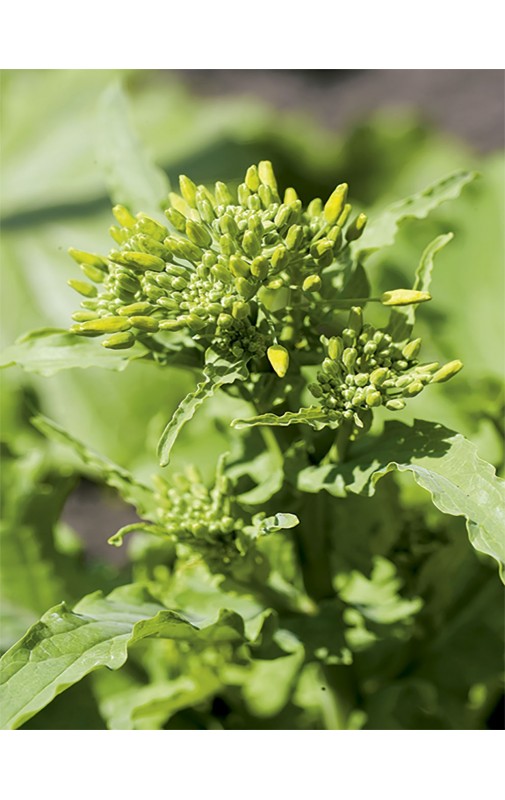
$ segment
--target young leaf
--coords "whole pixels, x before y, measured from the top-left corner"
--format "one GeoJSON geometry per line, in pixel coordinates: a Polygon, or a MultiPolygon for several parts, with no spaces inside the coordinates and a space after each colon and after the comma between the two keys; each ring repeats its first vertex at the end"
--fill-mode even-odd
{"type": "Polygon", "coordinates": [[[243,362],[237,363],[215,361],[207,365],[204,371],[205,379],[197,385],[196,389],[184,398],[163,431],[158,444],[158,454],[161,466],[167,466],[169,462],[172,448],[179,433],[184,425],[193,418],[194,414],[204,401],[213,396],[218,389],[222,386],[233,383],[238,380],[244,380],[247,376],[247,368],[243,362]]]}
{"type": "Polygon", "coordinates": [[[476,445],[439,424],[416,420],[412,428],[400,422],[387,422],[382,435],[369,440],[366,449],[360,451],[346,463],[305,468],[299,475],[298,486],[302,491],[315,492],[325,489],[336,496],[344,496],[349,492],[371,496],[379,479],[392,470],[409,471],[420,486],[430,492],[434,503],[443,513],[466,517],[470,541],[476,550],[491,556],[503,567],[505,563],[505,544],[503,533],[505,526],[505,482],[498,478],[493,467],[478,457],[476,445]]]}
{"type": "Polygon", "coordinates": [[[281,416],[271,413],[267,413],[245,419],[236,419],[231,422],[232,426],[237,429],[259,426],[288,426],[294,424],[307,424],[317,430],[324,426],[326,422],[326,416],[320,408],[316,407],[309,407],[311,408],[302,409],[298,412],[286,412],[281,416]]]}
{"type": "Polygon", "coordinates": [[[354,261],[362,261],[376,251],[382,248],[393,244],[399,227],[402,222],[409,219],[422,219],[443,202],[458,197],[465,185],[475,179],[476,172],[458,171],[431,185],[422,191],[410,197],[392,204],[370,220],[361,238],[352,247],[354,261]]]}
{"type": "Polygon", "coordinates": [[[111,351],[99,346],[92,340],[63,330],[47,328],[34,331],[18,340],[3,351],[0,362],[0,368],[17,365],[29,372],[50,376],[63,369],[97,367],[120,371],[124,370],[132,359],[141,358],[148,350],[138,343],[127,351],[111,351]]]}
{"type": "Polygon", "coordinates": [[[125,205],[132,211],[157,212],[170,191],[170,185],[166,174],[151,161],[146,152],[132,125],[127,97],[120,83],[116,82],[109,86],[100,99],[97,132],[97,156],[105,174],[112,202],[125,205]]]}
{"type": "Polygon", "coordinates": [[[118,670],[126,661],[129,647],[147,636],[192,642],[235,642],[243,639],[243,623],[241,617],[233,612],[222,611],[217,620],[210,618],[191,619],[186,615],[168,610],[154,601],[140,585],[132,585],[115,590],[105,598],[99,591],[84,598],[71,610],[63,603],[50,609],[0,661],[0,728],[14,730],[44,707],[57,695],[92,671],[104,666],[118,670]]]}
{"type": "MultiPolygon", "coordinates": [[[[430,286],[435,255],[449,243],[453,237],[453,233],[449,233],[437,237],[426,247],[422,254],[416,273],[413,290],[418,291],[427,292],[430,286]]],[[[401,341],[408,338],[414,326],[417,307],[416,304],[404,307],[392,308],[388,327],[388,331],[393,337],[394,341],[401,341]]]]}

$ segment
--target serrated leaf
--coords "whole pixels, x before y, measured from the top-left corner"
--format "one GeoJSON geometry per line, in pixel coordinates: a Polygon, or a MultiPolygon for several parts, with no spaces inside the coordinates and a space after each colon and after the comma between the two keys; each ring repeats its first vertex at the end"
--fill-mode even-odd
{"type": "Polygon", "coordinates": [[[50,440],[70,447],[93,471],[97,475],[108,485],[116,489],[125,501],[134,505],[140,514],[147,516],[153,511],[153,495],[152,490],[135,479],[130,473],[111,461],[90,450],[81,442],[66,431],[56,423],[46,417],[39,415],[31,419],[32,425],[50,440]]]}
{"type": "Polygon", "coordinates": [[[16,343],[6,348],[1,355],[0,368],[17,365],[29,372],[50,376],[63,369],[98,367],[120,371],[124,370],[133,359],[141,358],[148,350],[138,343],[128,351],[112,351],[99,346],[91,340],[59,329],[46,328],[38,330],[20,338],[16,343]]]}
{"type": "Polygon", "coordinates": [[[316,407],[310,407],[296,412],[286,412],[281,416],[271,413],[267,413],[245,419],[236,419],[232,421],[231,426],[237,429],[241,429],[258,426],[288,426],[294,424],[307,424],[316,429],[319,429],[325,425],[327,418],[320,408],[316,407]]]}
{"type": "Polygon", "coordinates": [[[420,486],[431,493],[434,504],[444,513],[465,517],[470,540],[475,549],[493,557],[503,567],[505,560],[505,482],[498,478],[493,467],[478,457],[476,446],[460,435],[438,424],[417,420],[412,427],[398,422],[387,422],[382,435],[368,439],[368,443],[346,463],[305,468],[299,475],[298,488],[303,491],[316,492],[324,489],[336,496],[344,496],[349,492],[372,496],[378,480],[392,470],[409,471],[420,486]]]}
{"type": "MultiPolygon", "coordinates": [[[[449,243],[453,238],[453,233],[448,233],[437,237],[426,247],[422,254],[419,265],[417,269],[414,283],[412,288],[416,291],[427,292],[430,287],[435,255],[449,243]]],[[[393,337],[394,341],[402,341],[410,336],[415,322],[415,316],[418,306],[414,305],[404,307],[392,308],[388,327],[388,331],[393,337]]]]}
{"type": "Polygon", "coordinates": [[[142,586],[134,585],[118,589],[105,598],[99,591],[82,599],[72,611],[63,603],[50,609],[0,661],[0,728],[14,730],[44,707],[57,695],[89,673],[101,667],[118,670],[126,661],[129,647],[146,637],[209,643],[242,641],[243,635],[243,620],[234,612],[221,611],[218,617],[192,618],[179,612],[169,611],[151,598],[142,586]]]}
{"type": "Polygon", "coordinates": [[[389,206],[376,216],[371,218],[362,236],[352,247],[353,256],[355,261],[362,261],[379,249],[393,244],[400,224],[409,219],[423,219],[433,210],[446,201],[458,197],[465,185],[475,179],[476,172],[458,171],[431,185],[422,191],[389,206]]]}
{"type": "Polygon", "coordinates": [[[185,397],[179,405],[163,432],[158,443],[158,454],[161,466],[167,466],[170,460],[170,454],[176,439],[184,425],[191,420],[199,407],[209,398],[213,396],[220,387],[245,379],[248,375],[246,366],[243,362],[233,363],[222,360],[208,364],[204,371],[205,379],[197,385],[196,389],[185,397]]]}
{"type": "Polygon", "coordinates": [[[97,156],[105,175],[110,195],[114,203],[124,204],[130,211],[159,212],[161,205],[166,199],[170,190],[170,186],[167,175],[151,161],[133,127],[127,97],[119,81],[108,87],[101,97],[99,105],[97,130],[97,156]]]}

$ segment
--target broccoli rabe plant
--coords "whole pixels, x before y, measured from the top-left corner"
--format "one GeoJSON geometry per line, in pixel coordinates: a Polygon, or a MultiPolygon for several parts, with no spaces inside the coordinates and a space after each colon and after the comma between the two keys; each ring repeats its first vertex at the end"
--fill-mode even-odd
{"type": "Polygon", "coordinates": [[[460,172],[387,209],[369,222],[364,212],[352,213],[347,184],[341,182],[326,200],[314,199],[305,205],[291,186],[280,190],[270,161],[249,168],[241,185],[198,186],[187,176],[180,177],[180,194],[170,193],[164,219],[115,205],[114,249],[103,255],[70,249],[84,276],[68,282],[83,298],[69,331],[37,331],[13,347],[6,361],[44,370],[94,365],[122,368],[140,358],[171,377],[173,365],[195,374],[195,389],[183,399],[162,430],[157,453],[166,473],[147,484],[93,452],[53,422],[39,415],[32,423],[50,439],[71,447],[97,478],[115,488],[136,509],[140,519],[110,536],[109,543],[120,546],[128,535],[134,581],[106,595],[90,594],[71,608],[63,603],[52,608],[3,656],[3,725],[10,728],[23,724],[59,694],[91,673],[93,696],[108,727],[299,728],[478,727],[500,691],[495,663],[461,675],[449,689],[441,673],[443,658],[455,663],[462,647],[449,622],[467,585],[498,587],[488,567],[487,556],[503,562],[504,491],[492,467],[478,458],[474,444],[436,422],[401,423],[396,415],[425,390],[457,376],[463,363],[422,360],[422,341],[414,332],[416,310],[428,300],[434,257],[453,235],[439,236],[425,248],[409,289],[396,287],[372,297],[365,265],[374,252],[391,244],[402,220],[424,217],[442,201],[455,197],[473,175],[460,172]],[[219,458],[214,483],[209,487],[194,464],[178,475],[168,464],[180,431],[203,404],[218,409],[218,391],[229,397],[220,427],[226,428],[230,449],[219,458]],[[471,543],[481,556],[473,556],[456,517],[465,517],[471,543]],[[443,568],[455,589],[440,592],[438,581],[443,568]],[[459,575],[455,566],[462,553],[471,559],[459,575]],[[414,490],[401,473],[410,473],[424,492],[414,490]]]}

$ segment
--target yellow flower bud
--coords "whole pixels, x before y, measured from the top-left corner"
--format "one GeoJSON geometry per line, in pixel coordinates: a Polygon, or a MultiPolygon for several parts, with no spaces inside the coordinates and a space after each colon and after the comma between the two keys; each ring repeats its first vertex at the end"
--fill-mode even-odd
{"type": "Polygon", "coordinates": [[[381,297],[381,304],[388,306],[402,306],[416,304],[431,300],[431,295],[427,292],[405,289],[397,289],[390,291],[384,292],[381,297]]]}
{"type": "Polygon", "coordinates": [[[443,365],[431,378],[431,383],[437,383],[444,382],[448,380],[458,373],[463,367],[463,363],[459,360],[454,360],[443,365]]]}
{"type": "Polygon", "coordinates": [[[336,222],[344,208],[348,190],[348,183],[343,183],[338,185],[327,201],[324,207],[324,216],[327,222],[332,225],[336,222]]]}
{"type": "Polygon", "coordinates": [[[289,365],[289,353],[282,345],[271,345],[267,351],[267,356],[270,363],[276,374],[282,379],[286,375],[289,365]]]}
{"type": "Polygon", "coordinates": [[[267,185],[275,191],[277,191],[277,183],[271,162],[266,160],[259,163],[258,168],[259,178],[262,184],[267,185]]]}

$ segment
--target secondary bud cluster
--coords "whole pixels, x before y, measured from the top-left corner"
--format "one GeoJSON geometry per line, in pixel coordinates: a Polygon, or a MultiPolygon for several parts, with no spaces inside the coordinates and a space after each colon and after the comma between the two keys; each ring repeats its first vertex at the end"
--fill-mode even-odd
{"type": "MultiPolygon", "coordinates": [[[[82,302],[83,310],[74,314],[73,332],[88,336],[109,335],[102,344],[113,349],[130,348],[140,335],[145,343],[160,331],[173,331],[185,328],[193,335],[212,343],[216,338],[232,340],[237,349],[250,350],[250,329],[260,326],[267,337],[261,348],[272,345],[293,320],[292,309],[301,308],[305,314],[297,315],[299,330],[293,329],[291,345],[307,346],[306,331],[301,330],[303,315],[310,315],[322,286],[322,271],[335,261],[341,249],[361,235],[366,223],[366,215],[360,214],[350,221],[351,206],[347,202],[347,184],[338,185],[325,204],[319,199],[312,200],[305,211],[294,189],[288,187],[281,200],[271,162],[263,161],[247,170],[244,181],[234,194],[224,183],[217,182],[212,191],[203,186],[197,186],[186,176],[180,177],[180,194],[170,193],[171,207],[165,212],[172,230],[143,214],[134,217],[119,205],[113,210],[119,225],[110,229],[118,247],[104,257],[72,249],[70,253],[90,281],[70,280],[70,285],[85,298],[82,302]]],[[[254,353],[260,349],[255,338],[254,353]]]]}
{"type": "Polygon", "coordinates": [[[361,307],[352,307],[347,325],[340,336],[324,340],[327,354],[317,375],[317,383],[309,384],[309,390],[318,400],[332,422],[352,421],[357,429],[369,425],[371,409],[384,405],[390,411],[402,410],[408,398],[416,396],[430,383],[447,380],[458,372],[462,366],[461,361],[454,361],[442,367],[437,363],[420,364],[418,357],[421,345],[419,338],[405,342],[395,342],[388,332],[363,322],[363,316],[361,307]]]}

